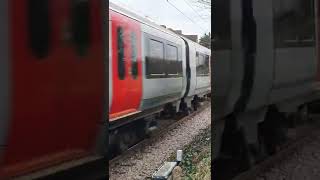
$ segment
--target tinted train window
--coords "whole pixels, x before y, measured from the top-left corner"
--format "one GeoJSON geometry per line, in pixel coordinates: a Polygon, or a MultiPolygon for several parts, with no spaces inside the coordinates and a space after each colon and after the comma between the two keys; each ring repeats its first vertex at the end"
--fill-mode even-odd
{"type": "Polygon", "coordinates": [[[165,77],[164,60],[164,44],[161,42],[157,40],[151,39],[149,39],[148,44],[149,44],[148,49],[148,54],[146,57],[146,74],[147,78],[161,78],[165,77]]]}
{"type": "Polygon", "coordinates": [[[156,58],[160,60],[163,60],[164,52],[163,43],[159,41],[154,40],[150,40],[150,57],[156,58]]]}
{"type": "Polygon", "coordinates": [[[218,50],[221,49],[231,49],[231,32],[230,5],[230,0],[215,0],[215,6],[213,7],[218,7],[214,9],[213,20],[214,24],[213,25],[213,45],[214,49],[218,50]],[[221,18],[222,19],[224,20],[222,22],[221,18]]]}
{"type": "Polygon", "coordinates": [[[274,26],[274,42],[276,48],[293,47],[314,46],[315,44],[315,21],[314,0],[290,0],[292,1],[284,0],[273,0],[273,8],[274,20],[273,18],[274,26]]]}
{"type": "Polygon", "coordinates": [[[177,61],[178,59],[178,51],[177,47],[171,45],[167,45],[166,54],[166,60],[173,61],[177,61]]]}
{"type": "Polygon", "coordinates": [[[137,43],[136,45],[137,41],[136,35],[133,31],[131,34],[131,51],[132,49],[131,60],[132,64],[130,65],[132,66],[131,71],[132,75],[134,79],[137,78],[138,74],[138,70],[137,53],[137,43]]]}
{"type": "Polygon", "coordinates": [[[205,54],[199,53],[197,51],[196,56],[197,56],[196,61],[197,61],[196,66],[196,75],[199,76],[208,76],[209,74],[209,56],[207,55],[203,55],[205,54]]]}
{"type": "Polygon", "coordinates": [[[82,56],[85,55],[89,46],[90,40],[90,20],[89,22],[90,15],[90,11],[89,4],[88,0],[72,0],[72,27],[73,41],[76,47],[76,52],[77,50],[78,54],[82,56]]]}
{"type": "Polygon", "coordinates": [[[48,0],[29,0],[28,3],[28,8],[29,34],[29,40],[30,46],[34,55],[39,58],[43,58],[47,56],[49,51],[50,41],[51,22],[49,16],[49,5],[48,0]]]}
{"type": "Polygon", "coordinates": [[[167,44],[166,49],[166,60],[165,64],[166,74],[168,78],[177,77],[181,76],[182,74],[182,61],[179,61],[178,50],[179,49],[175,46],[167,44]]]}
{"type": "Polygon", "coordinates": [[[209,69],[210,65],[209,61],[210,63],[209,59],[210,59],[209,55],[205,55],[205,60],[204,65],[207,67],[209,68],[207,68],[205,73],[208,74],[209,74],[209,69]]]}
{"type": "Polygon", "coordinates": [[[124,49],[124,31],[122,27],[118,27],[117,30],[117,47],[118,63],[118,75],[120,80],[123,80],[125,77],[125,66],[124,49]]]}

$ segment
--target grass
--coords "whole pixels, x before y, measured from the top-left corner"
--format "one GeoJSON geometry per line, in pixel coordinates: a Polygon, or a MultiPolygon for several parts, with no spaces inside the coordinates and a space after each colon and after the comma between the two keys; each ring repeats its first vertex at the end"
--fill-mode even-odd
{"type": "MultiPolygon", "coordinates": [[[[183,148],[183,159],[181,163],[180,162],[180,166],[183,170],[183,175],[182,179],[189,180],[210,180],[211,178],[211,130],[212,129],[208,128],[202,131],[199,135],[195,137],[191,143],[183,148]]],[[[170,158],[169,160],[174,160],[176,154],[173,154],[170,158]]]]}

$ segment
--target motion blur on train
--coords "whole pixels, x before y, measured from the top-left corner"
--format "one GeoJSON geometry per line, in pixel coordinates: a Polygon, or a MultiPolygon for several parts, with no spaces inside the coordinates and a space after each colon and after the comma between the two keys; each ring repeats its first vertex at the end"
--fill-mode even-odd
{"type": "Polygon", "coordinates": [[[247,169],[267,156],[277,152],[277,147],[285,141],[287,129],[307,121],[312,113],[317,113],[320,96],[320,78],[318,49],[319,41],[319,32],[318,28],[319,16],[318,12],[319,2],[315,0],[241,0],[237,1],[227,0],[216,0],[215,6],[213,38],[214,54],[213,72],[214,104],[213,110],[215,131],[214,160],[214,167],[219,168],[221,164],[235,165],[241,171],[247,169]]]}
{"type": "Polygon", "coordinates": [[[28,0],[24,1],[14,0],[2,0],[0,4],[0,53],[1,57],[0,72],[0,179],[19,177],[31,179],[67,171],[79,166],[83,167],[108,158],[108,130],[112,141],[117,140],[117,147],[132,141],[132,137],[125,136],[139,129],[149,130],[156,126],[154,114],[165,111],[172,115],[178,112],[188,114],[191,107],[196,108],[199,101],[210,93],[210,50],[165,29],[111,3],[109,10],[103,8],[106,2],[91,0],[72,1],[56,0],[28,0]],[[108,19],[109,12],[109,29],[104,27],[104,19],[108,19]],[[109,82],[109,105],[106,100],[109,82]],[[109,58],[104,58],[105,51],[109,51],[109,58]],[[105,48],[109,42],[109,49],[105,48]]]}
{"type": "Polygon", "coordinates": [[[200,101],[202,101],[211,93],[210,74],[210,66],[211,50],[152,22],[114,4],[110,3],[109,16],[109,115],[109,152],[120,152],[125,150],[139,140],[139,138],[144,137],[157,128],[159,118],[165,116],[173,118],[178,115],[187,115],[192,111],[197,110],[200,101]]]}

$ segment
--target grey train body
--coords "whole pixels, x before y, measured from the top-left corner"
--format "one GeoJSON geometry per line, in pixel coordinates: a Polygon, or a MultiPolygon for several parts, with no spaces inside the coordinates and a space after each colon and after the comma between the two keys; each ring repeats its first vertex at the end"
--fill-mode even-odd
{"type": "Polygon", "coordinates": [[[319,18],[315,14],[317,2],[310,0],[306,1],[300,0],[289,1],[285,0],[241,0],[237,1],[227,0],[219,0],[216,5],[215,26],[216,39],[213,44],[216,50],[214,53],[213,74],[214,107],[213,108],[215,132],[216,131],[214,159],[222,157],[224,151],[222,146],[229,143],[224,137],[229,127],[226,122],[231,118],[237,130],[243,130],[246,144],[259,144],[259,125],[267,120],[270,111],[275,109],[277,113],[283,114],[286,118],[293,114],[298,113],[301,108],[319,99],[316,87],[320,84],[316,79],[318,66],[317,51],[317,26],[315,22],[319,18]],[[294,22],[291,17],[299,16],[297,12],[304,12],[306,15],[302,21],[294,22]],[[296,28],[308,26],[302,32],[296,28]],[[287,12],[294,12],[290,16],[284,17],[287,12]],[[221,18],[228,19],[224,22],[218,21],[221,18]],[[280,20],[287,17],[286,21],[280,20]],[[303,23],[312,21],[313,23],[303,23]]]}

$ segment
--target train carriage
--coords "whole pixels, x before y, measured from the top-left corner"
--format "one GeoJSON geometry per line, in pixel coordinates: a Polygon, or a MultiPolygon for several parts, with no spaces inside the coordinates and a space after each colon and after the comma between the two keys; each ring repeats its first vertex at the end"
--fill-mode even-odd
{"type": "Polygon", "coordinates": [[[319,58],[317,52],[319,31],[317,26],[318,18],[318,1],[310,0],[244,0],[238,1],[222,0],[217,2],[216,16],[214,16],[215,28],[215,39],[213,44],[216,49],[215,54],[214,73],[213,80],[216,94],[214,99],[216,105],[214,111],[216,127],[216,148],[214,153],[216,162],[220,162],[229,156],[228,162],[234,162],[239,159],[241,168],[248,168],[258,161],[261,156],[275,152],[276,147],[285,136],[285,130],[294,119],[308,119],[308,110],[319,98],[319,68],[319,58]],[[235,153],[232,149],[237,149],[240,154],[235,153]],[[226,21],[221,22],[222,16],[226,21]]]}
{"type": "MultiPolygon", "coordinates": [[[[187,85],[194,73],[187,75],[186,46],[196,43],[186,41],[181,37],[153,23],[111,3],[108,11],[103,9],[102,1],[86,0],[63,1],[59,0],[30,0],[22,1],[14,0],[10,1],[6,0],[0,2],[0,39],[0,52],[1,57],[0,72],[0,179],[15,177],[33,178],[46,176],[78,167],[86,166],[91,163],[106,159],[108,146],[107,141],[107,131],[113,132],[133,122],[134,128],[140,129],[145,127],[134,121],[152,117],[170,104],[175,108],[173,112],[179,111],[182,99],[188,95],[187,85]],[[109,12],[109,29],[104,29],[103,21],[109,12]],[[106,87],[107,77],[109,81],[109,104],[104,99],[108,96],[106,87]],[[109,58],[104,59],[104,53],[109,50],[109,58]],[[109,43],[109,49],[104,49],[105,43],[109,43]],[[105,69],[105,64],[109,62],[109,69],[105,69]],[[109,119],[110,129],[106,128],[109,119]],[[110,114],[106,113],[108,104],[110,114]]],[[[201,60],[205,66],[211,51],[197,45],[199,52],[207,54],[201,60]]],[[[201,87],[207,86],[209,82],[200,82],[201,87]]],[[[209,93],[201,91],[200,97],[209,93]]],[[[195,96],[199,92],[195,92],[189,96],[195,96]]],[[[192,56],[192,62],[197,60],[192,56]]]]}
{"type": "Polygon", "coordinates": [[[109,61],[110,72],[109,82],[112,82],[109,87],[109,107],[110,135],[109,137],[111,144],[125,141],[126,136],[133,136],[130,131],[142,131],[149,128],[150,121],[154,121],[157,115],[161,112],[172,114],[179,112],[188,114],[190,108],[195,107],[196,102],[202,97],[207,96],[210,92],[210,50],[198,44],[172,32],[169,30],[114,4],[110,3],[110,17],[109,22],[112,41],[110,49],[112,61],[109,61]],[[135,128],[129,127],[139,123],[131,123],[137,120],[142,123],[135,128]],[[128,135],[119,135],[119,128],[122,133],[128,135]]]}
{"type": "Polygon", "coordinates": [[[79,160],[83,163],[103,158],[103,153],[96,153],[97,141],[106,141],[106,136],[102,132],[103,121],[105,81],[103,55],[103,19],[100,1],[87,0],[83,1],[44,0],[40,1],[29,0],[23,1],[15,0],[9,1],[5,0],[0,2],[1,45],[0,85],[0,179],[16,176],[30,175],[31,172],[37,172],[39,176],[46,175],[49,171],[37,171],[55,166],[59,170],[58,166],[68,162],[79,160]]]}

